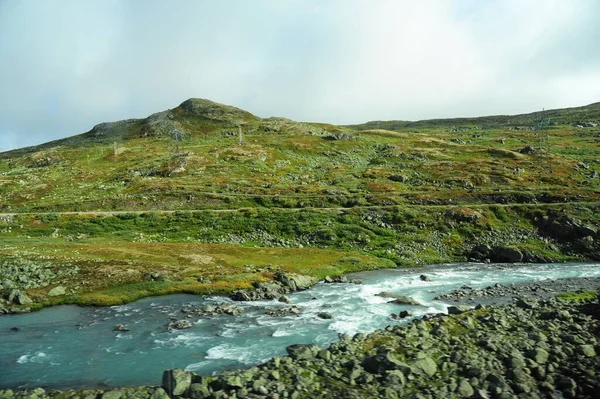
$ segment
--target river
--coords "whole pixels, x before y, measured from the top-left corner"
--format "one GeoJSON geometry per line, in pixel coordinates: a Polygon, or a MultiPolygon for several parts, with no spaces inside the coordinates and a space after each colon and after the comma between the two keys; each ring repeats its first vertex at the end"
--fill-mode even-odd
{"type": "Polygon", "coordinates": [[[299,343],[316,343],[324,346],[338,339],[338,333],[367,333],[394,323],[408,322],[392,320],[389,315],[404,309],[412,309],[415,318],[430,313],[446,312],[447,303],[432,300],[437,295],[449,292],[466,284],[474,288],[482,288],[497,283],[506,284],[572,277],[600,277],[600,263],[572,263],[510,266],[467,264],[438,265],[411,271],[399,269],[356,273],[350,277],[362,279],[364,284],[318,284],[309,290],[289,295],[293,304],[303,308],[300,316],[273,317],[265,314],[265,308],[289,305],[273,301],[237,303],[246,310],[239,316],[221,315],[209,318],[192,318],[194,325],[191,329],[167,331],[165,325],[173,318],[183,319],[182,307],[230,302],[228,298],[182,295],[148,298],[126,305],[106,308],[59,306],[32,313],[0,317],[0,388],[25,388],[41,386],[65,389],[70,388],[118,387],[144,385],[159,385],[163,369],[186,368],[202,375],[258,364],[274,356],[284,355],[287,345],[299,343]],[[413,297],[426,307],[414,307],[389,304],[389,300],[375,295],[383,290],[413,297]],[[130,328],[130,332],[112,332],[115,324],[123,324],[130,328]],[[334,318],[326,320],[317,317],[318,312],[329,312],[334,318]],[[418,276],[425,272],[432,281],[421,281],[418,276]]]}

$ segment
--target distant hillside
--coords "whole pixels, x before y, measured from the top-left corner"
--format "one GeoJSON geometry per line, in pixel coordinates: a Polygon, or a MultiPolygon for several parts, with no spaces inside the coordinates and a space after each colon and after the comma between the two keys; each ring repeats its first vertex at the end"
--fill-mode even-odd
{"type": "Polygon", "coordinates": [[[558,124],[570,124],[585,121],[600,121],[600,102],[585,106],[570,108],[559,109],[540,111],[526,114],[512,115],[501,115],[477,117],[467,117],[443,119],[436,119],[416,121],[404,121],[400,120],[384,121],[372,121],[361,124],[353,125],[347,125],[346,127],[357,130],[383,129],[392,131],[405,128],[428,127],[434,127],[438,126],[443,127],[478,126],[485,128],[493,128],[515,126],[529,126],[533,125],[542,118],[550,118],[551,122],[558,124]]]}

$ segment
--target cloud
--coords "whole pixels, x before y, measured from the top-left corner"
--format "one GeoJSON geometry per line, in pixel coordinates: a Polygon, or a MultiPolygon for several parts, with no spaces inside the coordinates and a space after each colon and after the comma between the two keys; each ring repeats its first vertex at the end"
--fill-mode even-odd
{"type": "Polygon", "coordinates": [[[600,53],[595,49],[600,32],[600,3],[594,0],[441,0],[437,1],[363,0],[226,0],[218,2],[181,1],[53,0],[0,1],[0,150],[39,143],[87,131],[96,123],[146,115],[175,106],[189,97],[203,97],[241,107],[261,116],[279,115],[301,120],[349,123],[386,119],[409,119],[525,112],[541,109],[581,105],[600,100],[600,53]]]}

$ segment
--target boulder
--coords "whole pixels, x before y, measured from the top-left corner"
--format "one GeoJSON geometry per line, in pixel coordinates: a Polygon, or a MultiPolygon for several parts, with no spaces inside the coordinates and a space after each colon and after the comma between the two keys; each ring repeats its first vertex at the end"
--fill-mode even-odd
{"type": "Polygon", "coordinates": [[[291,273],[287,273],[285,274],[278,274],[276,277],[277,281],[281,282],[284,286],[289,287],[291,291],[296,291],[308,289],[318,282],[318,279],[310,276],[302,275],[291,273]]]}
{"type": "Polygon", "coordinates": [[[66,292],[66,288],[63,286],[58,286],[52,289],[48,292],[48,296],[57,296],[64,295],[66,292]]]}
{"type": "Polygon", "coordinates": [[[163,388],[159,387],[157,388],[156,388],[152,394],[151,394],[149,399],[169,399],[169,397],[165,390],[163,388]]]}
{"type": "Polygon", "coordinates": [[[448,313],[449,314],[460,314],[471,310],[471,307],[466,305],[453,305],[455,306],[451,306],[447,307],[448,313]]]}
{"type": "Polygon", "coordinates": [[[12,302],[18,305],[25,305],[34,302],[21,291],[17,289],[12,289],[9,294],[8,298],[9,302],[12,302]]]}
{"type": "Polygon", "coordinates": [[[521,251],[515,248],[509,247],[498,247],[493,250],[492,256],[492,260],[496,262],[501,262],[512,263],[521,262],[523,259],[523,255],[521,251]]]}
{"type": "Polygon", "coordinates": [[[417,360],[411,364],[410,369],[415,374],[427,375],[425,376],[432,377],[437,371],[437,366],[434,360],[428,357],[426,357],[417,360]]]}
{"type": "Polygon", "coordinates": [[[177,396],[184,396],[188,391],[190,387],[192,380],[192,374],[182,369],[173,369],[164,371],[162,381],[162,387],[167,393],[170,397],[177,396]]]}
{"type": "Polygon", "coordinates": [[[131,330],[124,325],[122,324],[118,324],[114,326],[113,331],[122,332],[127,332],[131,330]]]}
{"type": "Polygon", "coordinates": [[[106,391],[102,394],[101,399],[117,399],[121,398],[124,394],[124,392],[120,390],[116,389],[112,390],[106,391]]]}
{"type": "Polygon", "coordinates": [[[393,353],[389,352],[379,353],[375,355],[367,357],[361,363],[365,370],[372,373],[377,374],[383,374],[387,371],[392,370],[399,370],[404,372],[410,370],[410,367],[406,364],[399,360],[394,357],[393,353]]]}
{"type": "Polygon", "coordinates": [[[473,388],[469,382],[469,381],[465,379],[461,379],[459,382],[456,393],[461,397],[466,398],[472,397],[475,393],[473,388]]]}
{"type": "Polygon", "coordinates": [[[398,317],[402,319],[408,317],[410,317],[414,314],[411,311],[407,310],[402,310],[398,315],[398,317]]]}
{"type": "Polygon", "coordinates": [[[398,296],[398,297],[388,303],[396,304],[401,305],[420,306],[424,306],[424,305],[412,298],[408,296],[398,296]]]}
{"type": "Polygon", "coordinates": [[[166,328],[170,330],[173,329],[187,329],[193,327],[193,325],[190,321],[186,320],[180,320],[169,323],[166,328]]]}
{"type": "Polygon", "coordinates": [[[294,344],[296,345],[291,345],[286,348],[288,355],[293,359],[311,359],[315,357],[319,350],[319,347],[313,344],[294,344]]]}
{"type": "Polygon", "coordinates": [[[420,280],[426,282],[430,282],[431,280],[431,278],[427,275],[424,274],[420,275],[420,280]]]}
{"type": "Polygon", "coordinates": [[[334,317],[329,313],[325,312],[321,312],[317,314],[317,318],[318,317],[322,319],[331,319],[334,317]]]}

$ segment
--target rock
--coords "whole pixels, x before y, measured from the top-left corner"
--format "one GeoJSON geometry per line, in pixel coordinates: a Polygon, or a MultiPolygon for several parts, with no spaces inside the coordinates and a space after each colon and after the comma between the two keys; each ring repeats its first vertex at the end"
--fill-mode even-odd
{"type": "Polygon", "coordinates": [[[522,154],[526,154],[530,155],[535,153],[535,149],[531,146],[526,146],[526,147],[519,149],[518,152],[522,154]]]}
{"type": "Polygon", "coordinates": [[[334,317],[329,313],[325,312],[321,312],[317,314],[317,318],[318,317],[322,319],[331,319],[334,317]]]}
{"type": "Polygon", "coordinates": [[[9,294],[8,300],[18,305],[24,305],[32,303],[33,301],[22,292],[20,290],[16,289],[12,289],[9,294]]]}
{"type": "Polygon", "coordinates": [[[598,229],[593,226],[585,224],[580,220],[578,219],[566,216],[553,217],[545,216],[538,222],[538,229],[542,235],[554,238],[563,241],[570,242],[587,236],[596,237],[598,236],[598,229]]]}
{"type": "Polygon", "coordinates": [[[407,364],[402,362],[394,357],[394,355],[390,352],[383,353],[379,353],[375,355],[367,357],[362,361],[361,365],[369,372],[376,374],[384,374],[385,371],[392,370],[408,371],[410,368],[407,364]]]}
{"type": "Polygon", "coordinates": [[[377,296],[385,298],[390,298],[394,299],[397,298],[402,297],[401,295],[385,291],[384,291],[374,295],[377,296]]]}
{"type": "Polygon", "coordinates": [[[288,273],[286,274],[278,274],[276,277],[277,281],[281,282],[284,286],[288,287],[293,291],[305,290],[311,287],[318,282],[318,279],[310,276],[301,275],[292,273],[288,273]]]}
{"type": "Polygon", "coordinates": [[[300,315],[301,313],[301,309],[299,306],[293,305],[295,306],[275,307],[267,310],[266,314],[273,317],[296,316],[300,315]]]}
{"type": "Polygon", "coordinates": [[[114,326],[113,331],[123,332],[127,332],[131,330],[122,324],[118,324],[114,326]]]}
{"type": "Polygon", "coordinates": [[[456,391],[458,395],[465,398],[472,397],[475,393],[473,388],[469,382],[469,381],[465,379],[461,379],[458,384],[457,391],[456,391]]]}
{"type": "Polygon", "coordinates": [[[187,329],[193,327],[193,325],[190,321],[186,320],[180,320],[169,323],[167,326],[167,329],[187,329]]]}
{"type": "Polygon", "coordinates": [[[311,344],[294,344],[296,345],[291,345],[286,348],[288,355],[293,359],[311,359],[315,357],[319,350],[318,346],[311,344]]]}
{"type": "Polygon", "coordinates": [[[283,303],[290,304],[291,302],[290,298],[288,296],[284,295],[282,295],[278,300],[278,301],[283,303]]]}
{"type": "Polygon", "coordinates": [[[420,274],[420,280],[426,282],[430,282],[431,280],[431,278],[427,275],[422,274],[421,276],[420,274]]]}
{"type": "Polygon", "coordinates": [[[521,251],[515,248],[509,247],[496,247],[492,252],[492,260],[496,262],[501,262],[512,263],[521,262],[523,259],[523,255],[521,251]]]}
{"type": "Polygon", "coordinates": [[[596,356],[596,352],[595,351],[594,346],[590,345],[581,345],[579,348],[579,352],[583,355],[587,357],[591,357],[592,358],[596,356]]]}
{"type": "Polygon", "coordinates": [[[324,282],[327,283],[333,283],[334,281],[330,276],[327,276],[324,278],[324,282]]]}
{"type": "Polygon", "coordinates": [[[124,393],[120,390],[116,389],[118,390],[112,390],[106,391],[102,394],[101,399],[118,399],[122,397],[124,393]]]}
{"type": "Polygon", "coordinates": [[[413,316],[413,313],[411,311],[407,310],[402,310],[398,315],[398,317],[402,319],[404,318],[413,316]]]}
{"type": "Polygon", "coordinates": [[[517,306],[523,309],[533,309],[537,307],[538,305],[535,301],[524,298],[519,298],[516,303],[516,307],[517,306]]]}
{"type": "Polygon", "coordinates": [[[451,306],[447,307],[448,314],[460,314],[471,310],[473,309],[469,306],[465,305],[454,305],[456,306],[451,306]]]}
{"type": "MultiPolygon", "coordinates": [[[[170,399],[169,396],[163,388],[159,387],[154,390],[154,392],[150,395],[149,399],[170,399]]],[[[199,397],[202,398],[204,397],[199,397]]]]}
{"type": "Polygon", "coordinates": [[[529,353],[529,357],[533,360],[538,364],[544,364],[548,361],[549,355],[549,354],[545,349],[537,347],[529,353]]]}
{"type": "Polygon", "coordinates": [[[162,387],[170,397],[177,396],[184,396],[188,391],[190,387],[192,380],[192,374],[182,369],[173,369],[167,370],[163,373],[162,383],[162,387]]]}
{"type": "Polygon", "coordinates": [[[64,295],[66,292],[66,288],[63,286],[58,286],[52,289],[48,292],[48,296],[57,296],[64,295]]]}
{"type": "Polygon", "coordinates": [[[434,360],[428,357],[424,357],[426,358],[419,359],[412,363],[410,367],[411,371],[416,374],[424,374],[430,377],[434,375],[437,371],[437,366],[434,360]]]}
{"type": "Polygon", "coordinates": [[[412,298],[407,296],[400,296],[402,295],[398,296],[393,300],[387,303],[402,305],[420,306],[424,306],[419,302],[412,298]]]}

